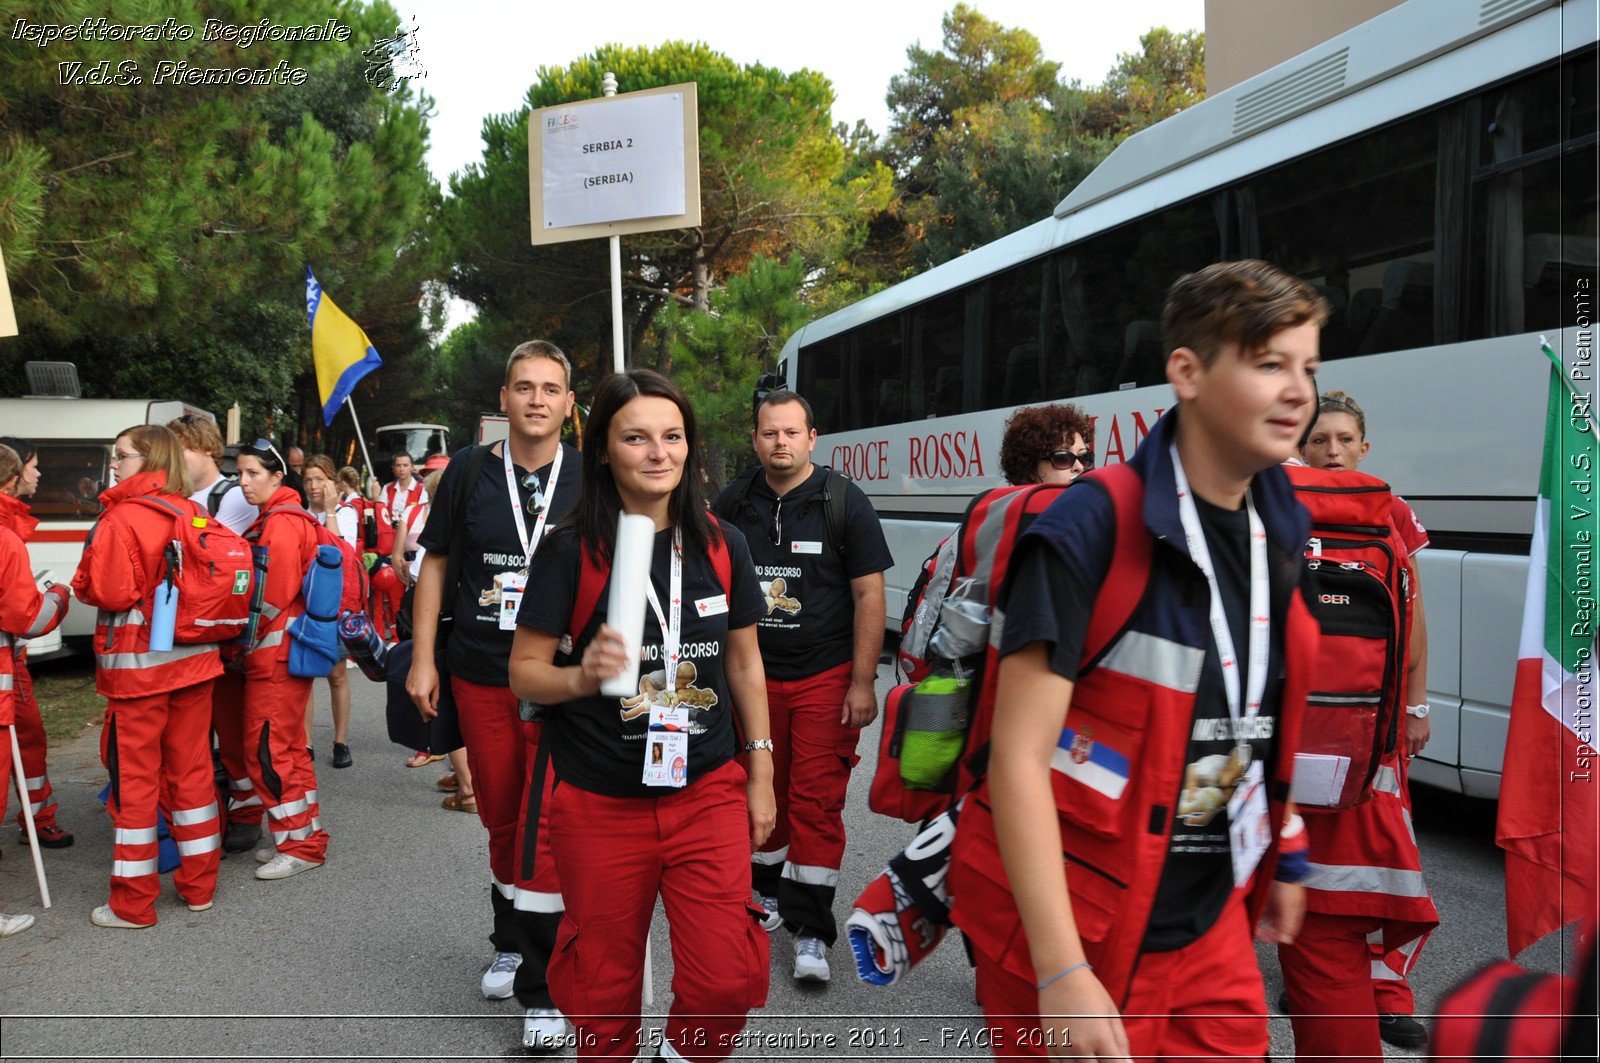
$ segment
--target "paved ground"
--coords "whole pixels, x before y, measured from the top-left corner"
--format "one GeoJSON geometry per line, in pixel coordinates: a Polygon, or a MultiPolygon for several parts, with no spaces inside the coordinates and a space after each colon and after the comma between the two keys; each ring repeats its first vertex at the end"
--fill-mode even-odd
{"type": "MultiPolygon", "coordinates": [[[[38,926],[0,943],[0,1059],[343,1058],[465,1059],[519,1056],[520,1014],[512,1002],[484,1001],[477,980],[489,957],[486,835],[476,818],[439,809],[438,766],[408,771],[402,751],[386,743],[380,691],[354,673],[353,769],[332,771],[326,688],[319,683],[316,746],[324,817],[332,835],[330,863],[318,871],[277,883],[258,882],[248,853],[224,860],[215,909],[189,914],[167,888],[155,928],[133,932],[94,928],[87,916],[105,897],[111,831],[94,797],[104,782],[93,734],[54,752],[51,767],[65,824],[79,835],[76,847],[46,854],[56,906],[40,910],[26,853],[7,826],[0,861],[0,907],[37,914],[38,926]]],[[[844,948],[833,951],[835,982],[823,990],[799,991],[788,977],[792,946],[782,932],[774,938],[773,986],[767,1008],[752,1015],[740,1059],[933,1059],[988,1058],[974,1041],[982,1027],[960,945],[950,940],[902,986],[883,991],[856,982],[844,948]]],[[[1419,789],[1417,818],[1427,872],[1446,922],[1427,947],[1414,982],[1423,1011],[1481,962],[1505,953],[1501,859],[1493,844],[1493,805],[1419,789]]],[[[909,837],[910,830],[868,813],[865,802],[876,739],[876,728],[864,739],[848,812],[851,837],[840,893],[842,908],[909,837]]],[[[666,1010],[671,966],[664,920],[658,917],[654,935],[656,1014],[666,1010]]],[[[1551,938],[1528,952],[1523,961],[1546,970],[1560,965],[1561,943],[1551,938]]],[[[1282,1059],[1293,1053],[1286,1019],[1273,1019],[1273,1049],[1282,1059]]],[[[1281,987],[1275,957],[1261,951],[1270,1002],[1281,987]]]]}

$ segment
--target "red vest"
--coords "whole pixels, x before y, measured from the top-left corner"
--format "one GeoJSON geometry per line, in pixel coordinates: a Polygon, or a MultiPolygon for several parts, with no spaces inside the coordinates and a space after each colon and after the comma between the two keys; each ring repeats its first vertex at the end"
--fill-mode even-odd
{"type": "Polygon", "coordinates": [[[78,599],[99,609],[94,640],[97,657],[97,691],[109,698],[141,697],[173,691],[210,679],[223,670],[217,644],[177,645],[167,652],[150,651],[148,619],[151,608],[144,595],[155,581],[172,526],[171,517],[144,506],[121,506],[121,500],[137,495],[151,495],[197,516],[207,516],[206,511],[186,498],[166,493],[163,473],[145,471],[103,492],[99,499],[106,508],[91,532],[71,586],[78,599]]]}
{"type": "MultiPolygon", "coordinates": [[[[1182,790],[1195,703],[1194,677],[1199,675],[1209,628],[1200,622],[1191,645],[1140,631],[1137,617],[1180,594],[1170,575],[1172,564],[1154,565],[1150,554],[1130,562],[1128,550],[1116,549],[1100,596],[1144,595],[1134,621],[1076,681],[1067,724],[1080,735],[1087,731],[1128,758],[1128,781],[1114,798],[1059,771],[1051,772],[1067,882],[1076,929],[1095,974],[1120,1008],[1126,1001],[1170,845],[1177,796],[1182,790]]],[[[964,804],[949,876],[953,920],[981,951],[1030,984],[1036,977],[1020,917],[1001,859],[985,784],[964,804]]],[[[1289,592],[1283,644],[1285,672],[1268,783],[1272,845],[1254,874],[1247,903],[1253,925],[1272,885],[1301,718],[1320,631],[1298,593],[1289,592]]],[[[1144,510],[1145,483],[1139,476],[1095,476],[1111,495],[1118,515],[1144,510]]],[[[1147,529],[1151,550],[1182,549],[1170,541],[1165,546],[1147,529]]],[[[1165,447],[1158,440],[1157,457],[1146,461],[1165,461],[1165,447]]]]}
{"type": "Polygon", "coordinates": [[[23,648],[16,640],[40,637],[52,631],[67,614],[65,588],[41,595],[34,581],[27,549],[21,540],[4,522],[0,522],[0,727],[13,725],[20,672],[24,671],[23,648]]]}

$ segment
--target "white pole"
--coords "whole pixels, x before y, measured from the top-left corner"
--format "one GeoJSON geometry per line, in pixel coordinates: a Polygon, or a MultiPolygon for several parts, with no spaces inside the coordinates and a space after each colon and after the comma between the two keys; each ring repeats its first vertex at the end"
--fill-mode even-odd
{"type": "Polygon", "coordinates": [[[10,740],[14,782],[24,816],[26,833],[30,847],[43,907],[49,909],[52,905],[33,816],[18,737],[14,725],[6,728],[10,736],[10,740]]]}
{"type": "Polygon", "coordinates": [[[370,458],[353,401],[351,397],[347,396],[346,401],[352,416],[358,439],[369,476],[375,478],[376,470],[370,458]]]}
{"type": "MultiPolygon", "coordinates": [[[[620,237],[615,235],[609,237],[613,347],[613,370],[619,374],[624,371],[624,330],[620,237]]],[[[603,95],[607,97],[615,96],[617,91],[617,81],[614,73],[608,71],[603,78],[603,95]]],[[[646,983],[646,993],[649,994],[647,954],[646,983]]]]}

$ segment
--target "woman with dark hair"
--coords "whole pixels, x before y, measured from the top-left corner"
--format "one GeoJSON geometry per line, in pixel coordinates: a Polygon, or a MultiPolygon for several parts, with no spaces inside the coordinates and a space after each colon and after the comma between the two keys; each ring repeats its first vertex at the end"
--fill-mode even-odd
{"type": "Polygon", "coordinates": [[[92,531],[71,584],[76,598],[99,609],[95,637],[97,691],[108,699],[101,747],[112,782],[107,807],[115,826],[109,902],[93,910],[90,921],[101,927],[134,929],[156,923],[154,901],[160,891],[157,851],[158,799],[166,806],[182,861],[173,882],[191,912],[210,910],[221,853],[220,817],[213,782],[209,742],[213,680],[223,670],[217,644],[178,644],[163,652],[150,649],[155,590],[163,568],[163,553],[173,536],[172,511],[207,519],[206,510],[192,502],[182,442],[164,425],[137,425],[117,434],[111,463],[118,482],[99,496],[105,510],[92,531]],[[162,507],[126,503],[147,496],[162,507]]]}
{"type": "Polygon", "coordinates": [[[301,586],[318,547],[317,519],[301,507],[299,494],[285,483],[287,464],[278,446],[263,437],[241,450],[237,462],[240,485],[248,502],[259,508],[259,517],[246,533],[246,539],[265,549],[267,560],[262,611],[254,642],[244,651],[245,693],[243,737],[244,762],[256,795],[261,799],[272,836],[271,845],[257,851],[257,879],[280,880],[323,865],[329,839],[321,824],[315,773],[307,743],[305,712],[313,680],[290,674],[288,625],[306,610],[301,586]]]}
{"type": "Polygon", "coordinates": [[[1014,485],[1041,483],[1068,483],[1095,466],[1093,421],[1076,406],[1067,402],[1050,405],[1018,408],[1007,420],[1001,446],[1001,469],[1008,483],[1014,485]]]}
{"type": "MultiPolygon", "coordinates": [[[[344,539],[359,551],[359,519],[356,509],[341,500],[334,464],[329,455],[315,454],[308,457],[303,467],[302,478],[312,515],[333,533],[344,539]]],[[[332,766],[345,769],[354,763],[348,745],[348,729],[351,707],[350,682],[347,673],[348,653],[341,641],[338,650],[338,659],[328,674],[333,732],[332,766]]],[[[306,710],[306,727],[308,742],[313,729],[314,698],[308,700],[306,710]]]]}
{"type": "Polygon", "coordinates": [[[657,372],[638,370],[608,377],[599,386],[584,434],[582,493],[576,509],[535,552],[519,620],[509,676],[516,695],[549,707],[544,735],[560,785],[552,792],[551,840],[567,910],[548,975],[555,1002],[579,1026],[579,1058],[632,1059],[637,1050],[644,952],[656,897],[663,900],[672,936],[674,1001],[659,1059],[721,1060],[731,1054],[747,1012],[766,998],[769,954],[762,909],[750,907],[748,860],[773,829],[776,815],[764,677],[754,625],[763,608],[748,547],[740,533],[709,515],[702,495],[696,421],[685,393],[657,372]],[[606,622],[607,591],[620,513],[647,515],[656,526],[637,695],[621,698],[600,694],[601,682],[627,671],[632,662],[621,635],[606,622]],[[749,777],[735,758],[741,741],[751,756],[749,777]],[[650,751],[663,748],[660,765],[650,751]]]}

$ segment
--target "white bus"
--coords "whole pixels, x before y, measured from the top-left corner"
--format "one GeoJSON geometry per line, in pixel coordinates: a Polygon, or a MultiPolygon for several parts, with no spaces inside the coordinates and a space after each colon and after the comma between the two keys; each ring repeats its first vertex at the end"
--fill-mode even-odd
{"type": "MultiPolygon", "coordinates": [[[[27,545],[35,575],[47,575],[55,582],[68,582],[77,568],[89,532],[101,511],[98,495],[113,481],[109,461],[115,432],[137,424],[163,424],[187,414],[214,420],[212,413],[179,400],[141,399],[89,399],[59,396],[32,396],[0,399],[0,434],[27,439],[38,451],[40,481],[38,492],[28,500],[32,515],[41,522],[27,545]]],[[[77,602],[55,636],[30,643],[30,659],[37,660],[87,650],[94,628],[96,611],[77,602]]]]}
{"type": "Polygon", "coordinates": [[[920,565],[978,490],[1002,484],[998,461],[1003,422],[1017,405],[1071,399],[1096,418],[1095,452],[1106,462],[1123,461],[1173,398],[1164,380],[1159,318],[1164,291],[1179,275],[1217,260],[1261,257],[1315,284],[1334,310],[1322,337],[1321,388],[1347,390],[1365,407],[1374,451],[1364,468],[1391,481],[1433,533],[1421,560],[1428,605],[1433,738],[1412,774],[1433,786],[1497,797],[1539,467],[1547,368],[1538,350],[1544,332],[1573,366],[1591,356],[1597,263],[1596,0],[1412,0],[1128,139],[1044,220],[803,327],[785,346],[780,373],[816,409],[819,458],[855,478],[880,512],[897,564],[888,575],[891,624],[920,565]]]}

